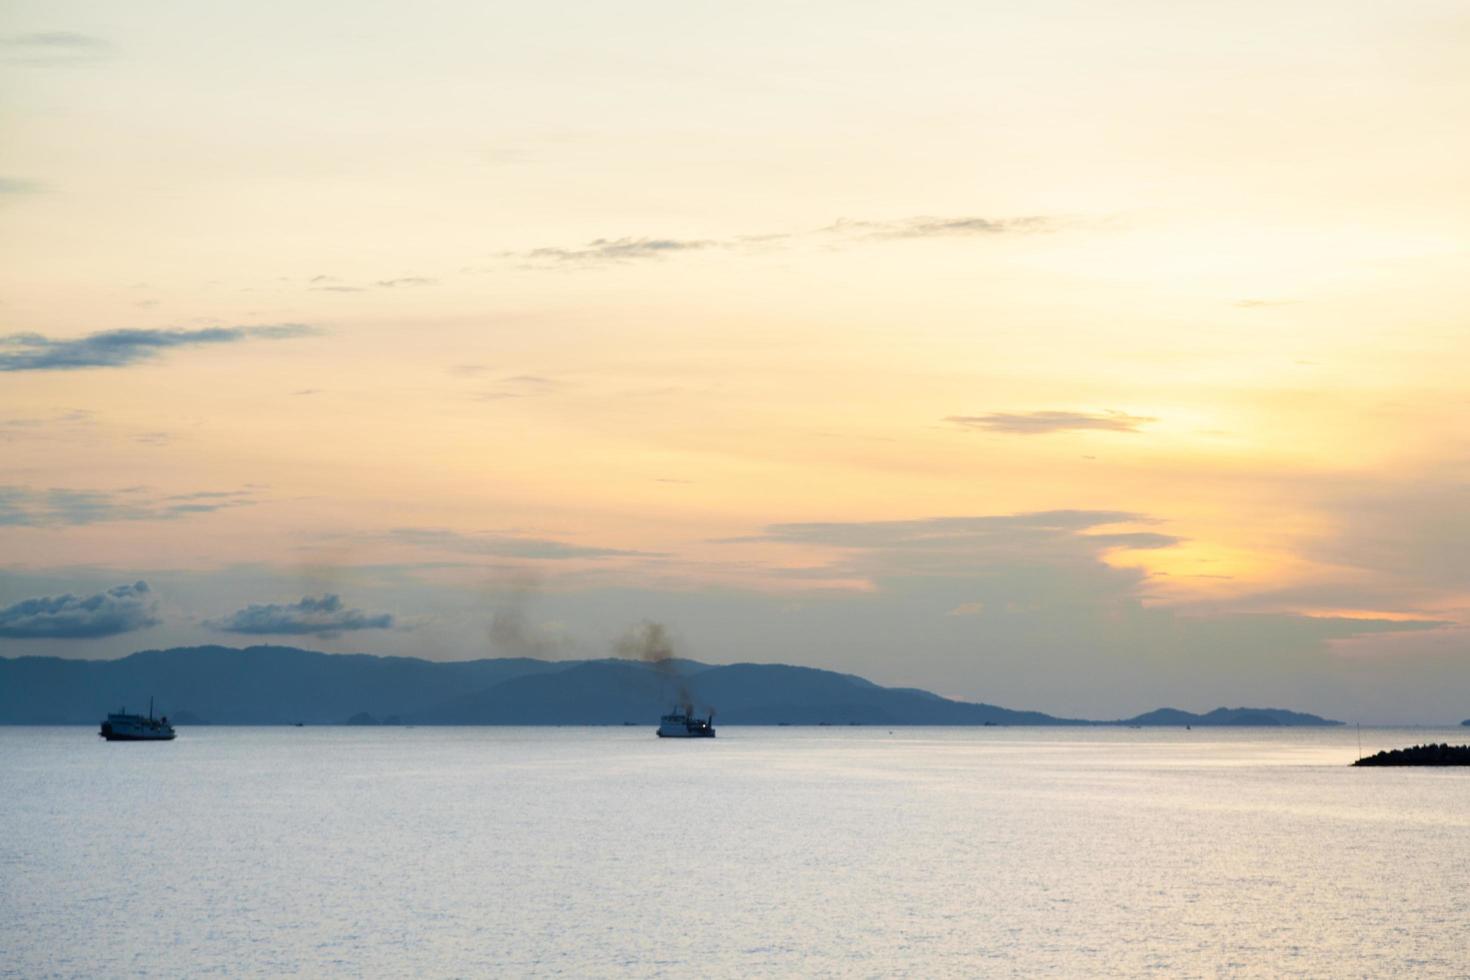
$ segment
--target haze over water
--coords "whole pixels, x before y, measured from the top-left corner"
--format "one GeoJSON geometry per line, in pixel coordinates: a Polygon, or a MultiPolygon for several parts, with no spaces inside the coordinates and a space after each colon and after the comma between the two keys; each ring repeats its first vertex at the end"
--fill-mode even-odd
{"type": "MultiPolygon", "coordinates": [[[[996,729],[727,728],[713,742],[669,743],[637,729],[520,729],[188,728],[170,745],[104,744],[85,728],[0,728],[0,976],[169,976],[860,975],[1464,976],[1470,969],[1470,779],[1457,770],[1352,770],[1358,736],[1352,729],[1187,731],[996,729]]],[[[1461,738],[1463,731],[1364,729],[1363,750],[1461,738]]]]}

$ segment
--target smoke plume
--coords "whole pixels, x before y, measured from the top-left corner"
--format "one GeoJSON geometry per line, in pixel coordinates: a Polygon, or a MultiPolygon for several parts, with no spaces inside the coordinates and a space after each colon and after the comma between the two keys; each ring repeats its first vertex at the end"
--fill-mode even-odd
{"type": "Polygon", "coordinates": [[[555,658],[560,652],[561,644],[557,636],[547,634],[533,623],[527,609],[540,591],[540,578],[529,572],[521,571],[510,576],[508,581],[497,590],[497,598],[488,627],[488,637],[493,650],[500,655],[511,654],[517,656],[542,659],[555,658]]]}
{"type": "Polygon", "coordinates": [[[667,628],[663,624],[649,620],[643,620],[628,630],[615,644],[615,650],[618,656],[630,659],[637,659],[652,666],[677,692],[678,703],[688,712],[693,711],[693,700],[683,675],[674,662],[674,644],[667,628]]]}

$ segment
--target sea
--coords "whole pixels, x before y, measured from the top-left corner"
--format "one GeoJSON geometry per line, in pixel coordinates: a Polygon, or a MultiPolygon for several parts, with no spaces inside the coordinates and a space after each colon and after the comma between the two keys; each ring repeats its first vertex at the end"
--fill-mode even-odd
{"type": "Polygon", "coordinates": [[[1470,977],[1470,769],[1352,769],[1359,751],[1470,739],[1467,729],[1262,729],[722,727],[716,740],[657,740],[651,726],[620,728],[181,727],[174,743],[105,743],[86,727],[0,728],[0,977],[893,977],[1470,977]]]}

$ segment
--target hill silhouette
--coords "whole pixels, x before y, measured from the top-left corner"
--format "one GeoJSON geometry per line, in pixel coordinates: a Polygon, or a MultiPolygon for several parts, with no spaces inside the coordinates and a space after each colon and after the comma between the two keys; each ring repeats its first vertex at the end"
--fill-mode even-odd
{"type": "Polygon", "coordinates": [[[582,725],[651,724],[686,691],[697,712],[715,711],[719,724],[1022,725],[1319,725],[1340,723],[1281,709],[1218,709],[1203,716],[1165,708],[1129,720],[1094,722],[949,699],[914,688],[885,688],[855,675],[799,666],[748,663],[714,666],[688,660],[669,660],[657,667],[641,661],[617,659],[558,661],[512,658],[449,662],[358,654],[329,654],[282,646],[205,646],[140,652],[117,660],[89,661],[41,657],[0,658],[0,724],[94,724],[110,709],[141,708],[151,695],[159,710],[186,724],[340,724],[352,719],[398,719],[407,724],[456,725],[582,725]]]}
{"type": "Polygon", "coordinates": [[[1159,709],[1119,723],[1140,726],[1267,727],[1339,725],[1342,722],[1330,721],[1315,715],[1274,708],[1229,708],[1221,707],[1202,715],[1170,708],[1159,709]]]}
{"type": "Polygon", "coordinates": [[[1363,767],[1440,766],[1470,766],[1470,746],[1454,746],[1446,743],[1418,745],[1402,749],[1381,751],[1372,756],[1360,758],[1352,765],[1363,767]]]}

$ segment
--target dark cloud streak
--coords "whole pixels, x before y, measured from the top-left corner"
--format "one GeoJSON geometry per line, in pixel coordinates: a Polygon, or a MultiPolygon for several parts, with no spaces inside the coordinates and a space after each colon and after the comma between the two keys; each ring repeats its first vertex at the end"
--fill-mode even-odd
{"type": "Polygon", "coordinates": [[[64,370],[126,366],[149,361],[174,348],[239,342],[250,339],[288,339],[317,333],[314,328],[301,324],[279,324],[206,328],[194,330],[129,329],[104,331],[73,339],[52,339],[36,333],[22,333],[0,336],[0,372],[64,370]]]}

